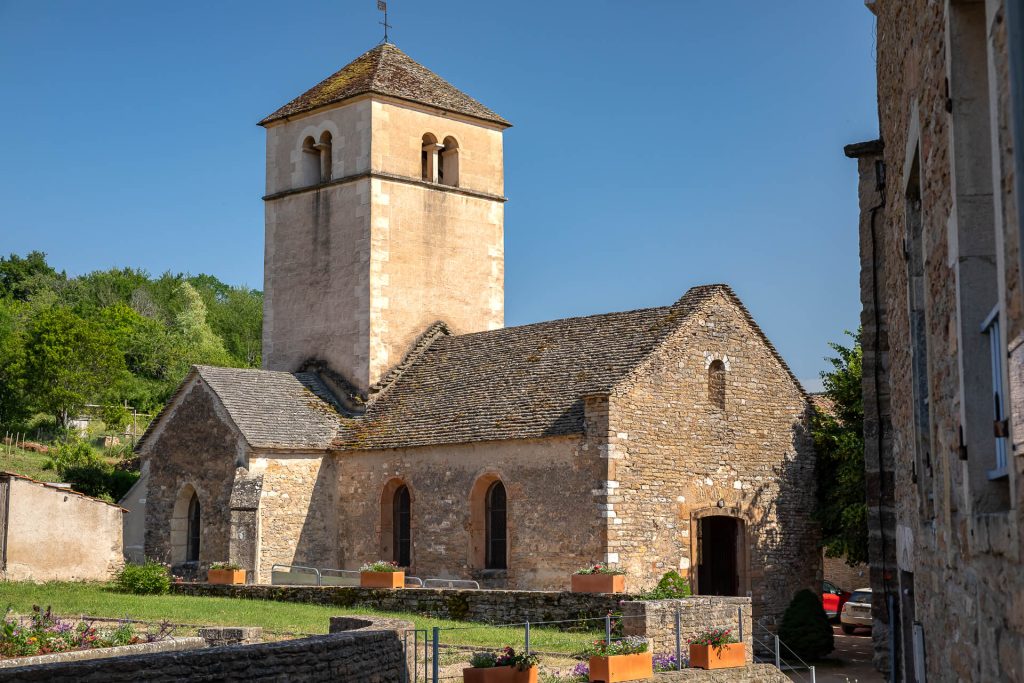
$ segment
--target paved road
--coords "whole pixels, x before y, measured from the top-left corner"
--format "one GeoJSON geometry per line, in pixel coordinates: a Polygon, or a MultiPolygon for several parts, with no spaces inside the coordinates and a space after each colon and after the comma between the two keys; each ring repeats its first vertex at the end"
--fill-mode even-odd
{"type": "MultiPolygon", "coordinates": [[[[852,635],[845,635],[837,624],[834,629],[835,650],[828,658],[816,665],[816,683],[885,683],[885,678],[872,667],[872,643],[869,629],[859,629],[852,635]]],[[[790,674],[791,680],[810,682],[810,677],[808,671],[797,671],[790,674]]]]}

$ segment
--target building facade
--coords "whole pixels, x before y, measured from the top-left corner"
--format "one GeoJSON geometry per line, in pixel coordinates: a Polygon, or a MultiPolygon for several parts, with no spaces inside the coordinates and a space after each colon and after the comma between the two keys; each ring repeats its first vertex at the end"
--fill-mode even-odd
{"type": "Polygon", "coordinates": [[[574,569],[601,560],[625,571],[632,591],[651,586],[669,569],[684,574],[698,594],[752,596],[757,617],[779,617],[797,590],[821,586],[819,533],[812,520],[815,485],[808,396],[732,290],[723,284],[694,287],[671,306],[503,327],[503,119],[414,62],[391,44],[370,51],[263,121],[268,138],[265,370],[195,367],[139,444],[145,475],[129,498],[144,501],[145,555],[183,568],[230,560],[247,568],[251,582],[269,582],[275,564],[352,570],[375,559],[394,560],[419,577],[475,579],[489,587],[567,589],[574,569]]]}
{"type": "Polygon", "coordinates": [[[861,283],[864,360],[865,452],[876,666],[900,681],[1024,681],[1024,519],[1022,515],[1024,424],[1024,320],[1020,276],[1019,149],[1014,143],[1021,133],[1019,50],[1022,18],[1019,3],[1000,0],[877,0],[866,3],[877,16],[877,74],[880,139],[846,147],[847,155],[857,159],[859,174],[861,283]]]}

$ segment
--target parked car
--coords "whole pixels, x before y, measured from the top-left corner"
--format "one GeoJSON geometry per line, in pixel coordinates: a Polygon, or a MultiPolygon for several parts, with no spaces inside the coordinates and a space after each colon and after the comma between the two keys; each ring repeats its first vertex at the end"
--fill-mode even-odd
{"type": "Polygon", "coordinates": [[[872,627],[871,603],[872,599],[872,592],[870,588],[862,588],[854,591],[843,606],[841,612],[840,620],[843,633],[852,634],[857,627],[872,627]]]}
{"type": "Polygon", "coordinates": [[[833,620],[838,619],[843,606],[849,599],[851,594],[849,591],[845,591],[829,581],[823,581],[822,596],[822,602],[825,613],[829,620],[833,620]]]}

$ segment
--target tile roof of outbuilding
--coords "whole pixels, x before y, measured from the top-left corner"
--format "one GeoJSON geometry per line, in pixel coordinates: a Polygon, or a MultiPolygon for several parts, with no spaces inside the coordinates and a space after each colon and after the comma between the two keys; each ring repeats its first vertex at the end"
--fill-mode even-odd
{"type": "Polygon", "coordinates": [[[506,126],[511,125],[507,120],[467,95],[412,59],[393,44],[383,43],[361,55],[341,69],[259,122],[263,125],[368,93],[389,96],[438,108],[506,126]]]}

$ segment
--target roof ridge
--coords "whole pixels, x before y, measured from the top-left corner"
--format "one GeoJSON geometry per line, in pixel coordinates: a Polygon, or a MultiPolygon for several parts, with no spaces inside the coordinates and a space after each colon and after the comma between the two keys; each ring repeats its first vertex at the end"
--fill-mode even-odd
{"type": "Polygon", "coordinates": [[[443,320],[437,320],[430,325],[418,336],[402,359],[375,383],[369,388],[367,404],[373,404],[386,394],[388,390],[397,382],[407,369],[416,363],[437,339],[446,336],[451,336],[451,330],[443,320]]]}
{"type": "Polygon", "coordinates": [[[454,339],[462,339],[475,336],[493,334],[508,330],[513,330],[577,320],[585,320],[632,314],[637,314],[670,309],[673,305],[665,305],[624,310],[577,316],[570,316],[509,326],[488,330],[484,330],[450,335],[454,339]]]}

